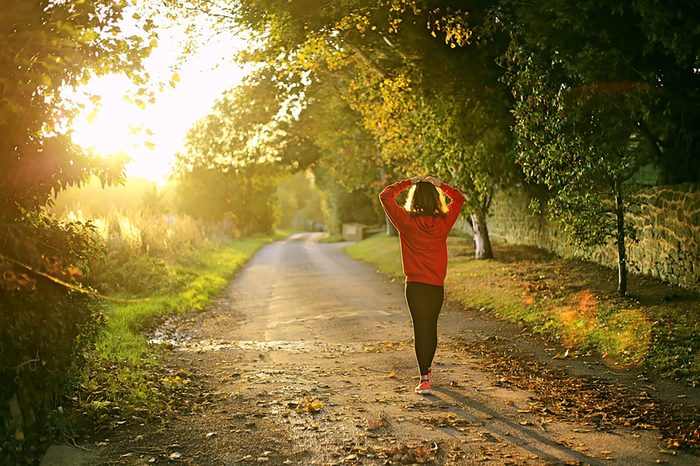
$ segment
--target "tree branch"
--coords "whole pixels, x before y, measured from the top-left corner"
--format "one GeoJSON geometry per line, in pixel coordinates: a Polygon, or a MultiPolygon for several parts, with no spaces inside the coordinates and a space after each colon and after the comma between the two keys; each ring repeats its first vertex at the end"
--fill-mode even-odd
{"type": "Polygon", "coordinates": [[[665,145],[663,141],[654,135],[642,119],[637,123],[640,131],[648,140],[652,145],[652,147],[657,156],[662,157],[663,153],[661,149],[662,146],[665,145]]]}
{"type": "Polygon", "coordinates": [[[344,42],[356,55],[360,60],[368,66],[373,71],[377,74],[384,79],[388,78],[388,73],[381,68],[372,60],[367,56],[365,52],[360,49],[360,48],[349,42],[344,42]]]}

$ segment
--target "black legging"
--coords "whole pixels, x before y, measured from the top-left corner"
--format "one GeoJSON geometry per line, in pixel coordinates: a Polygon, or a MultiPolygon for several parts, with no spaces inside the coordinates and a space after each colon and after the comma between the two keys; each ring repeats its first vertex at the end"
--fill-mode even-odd
{"type": "Polygon", "coordinates": [[[442,307],[444,296],[444,287],[417,282],[406,282],[405,295],[407,303],[413,321],[415,351],[421,375],[427,375],[437,347],[437,320],[442,307]]]}

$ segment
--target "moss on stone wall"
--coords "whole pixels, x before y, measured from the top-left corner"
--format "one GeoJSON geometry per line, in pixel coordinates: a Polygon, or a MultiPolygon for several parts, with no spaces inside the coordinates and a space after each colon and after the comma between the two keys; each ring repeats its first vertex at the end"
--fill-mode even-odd
{"type": "MultiPolygon", "coordinates": [[[[694,184],[639,188],[634,195],[641,202],[631,208],[627,216],[628,226],[636,232],[636,241],[628,243],[628,255],[630,270],[641,274],[653,276],[689,289],[700,291],[700,185],[694,184]]],[[[579,257],[612,267],[617,265],[616,250],[614,244],[590,250],[584,250],[570,245],[556,223],[546,220],[544,213],[536,214],[529,209],[531,198],[543,196],[533,188],[518,187],[498,192],[494,198],[488,225],[491,238],[507,243],[531,245],[552,251],[565,257],[579,257]]]]}

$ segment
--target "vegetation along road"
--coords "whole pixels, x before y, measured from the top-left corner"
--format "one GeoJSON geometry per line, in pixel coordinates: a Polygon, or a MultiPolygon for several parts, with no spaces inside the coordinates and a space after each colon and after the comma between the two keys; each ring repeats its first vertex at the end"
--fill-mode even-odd
{"type": "Polygon", "coordinates": [[[635,404],[643,387],[629,381],[622,383],[617,374],[592,360],[564,361],[552,358],[550,345],[506,324],[448,302],[438,325],[441,337],[434,369],[434,391],[430,397],[412,393],[417,378],[410,323],[400,282],[387,280],[368,265],[350,259],[342,250],[344,243],[321,243],[319,234],[299,234],[263,247],[239,273],[209,311],[165,323],[156,334],[157,340],[172,348],[166,357],[171,372],[183,382],[181,403],[176,412],[161,422],[121,430],[90,445],[84,464],[137,464],[174,462],[189,464],[480,464],[697,464],[697,456],[667,450],[656,429],[632,429],[626,418],[645,406],[635,404]],[[579,411],[592,401],[604,405],[598,410],[579,411]]]}

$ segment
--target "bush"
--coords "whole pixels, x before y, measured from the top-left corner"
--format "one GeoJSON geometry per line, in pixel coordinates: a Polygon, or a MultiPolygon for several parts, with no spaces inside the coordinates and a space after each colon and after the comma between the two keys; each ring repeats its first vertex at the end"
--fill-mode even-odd
{"type": "MultiPolygon", "coordinates": [[[[90,284],[106,295],[119,294],[140,295],[169,290],[176,288],[191,277],[178,271],[175,263],[193,252],[195,248],[209,242],[208,235],[222,236],[215,227],[210,233],[199,223],[187,215],[177,215],[157,214],[145,209],[139,209],[129,212],[115,210],[109,211],[105,215],[91,220],[94,224],[101,243],[102,254],[94,257],[89,262],[90,284]]],[[[83,218],[74,213],[70,213],[69,218],[74,220],[83,218]]]]}
{"type": "Polygon", "coordinates": [[[37,290],[9,291],[0,289],[0,407],[2,451],[12,454],[21,453],[27,440],[36,440],[42,433],[47,418],[63,395],[67,393],[82,365],[88,348],[92,346],[103,320],[99,304],[95,298],[42,279],[37,282],[37,290]]]}
{"type": "MultiPolygon", "coordinates": [[[[142,209],[128,213],[113,210],[89,222],[73,213],[63,223],[47,213],[28,213],[21,219],[0,226],[3,242],[0,246],[0,464],[14,463],[20,459],[32,458],[27,449],[35,448],[39,439],[50,435],[49,429],[64,417],[55,410],[95,365],[95,343],[106,329],[102,303],[96,293],[81,292],[81,282],[89,284],[105,295],[124,294],[129,296],[153,294],[175,296],[190,283],[199,282],[189,261],[198,259],[209,244],[208,235],[221,239],[226,226],[214,226],[208,230],[190,217],[158,214],[142,209]]],[[[172,304],[172,296],[146,302],[155,316],[172,304]]]]}

